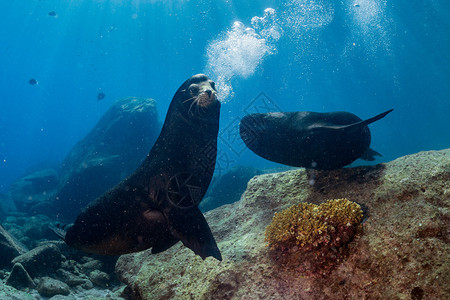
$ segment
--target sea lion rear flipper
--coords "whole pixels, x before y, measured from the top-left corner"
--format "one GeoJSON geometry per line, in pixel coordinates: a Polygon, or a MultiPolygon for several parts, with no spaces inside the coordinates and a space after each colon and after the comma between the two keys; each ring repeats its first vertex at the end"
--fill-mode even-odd
{"type": "Polygon", "coordinates": [[[387,111],[377,115],[371,118],[358,122],[346,125],[322,126],[324,127],[322,128],[334,129],[338,129],[338,130],[354,128],[356,127],[361,128],[362,126],[366,126],[372,123],[381,119],[387,115],[389,113],[393,111],[393,109],[391,109],[387,111]]]}
{"type": "Polygon", "coordinates": [[[370,148],[366,148],[368,149],[364,152],[364,154],[359,158],[368,161],[373,161],[375,160],[375,156],[379,156],[381,157],[382,155],[376,151],[370,148]]]}
{"type": "Polygon", "coordinates": [[[171,232],[174,236],[182,241],[185,246],[189,248],[204,259],[210,255],[220,261],[222,260],[221,254],[207,222],[200,210],[196,207],[188,209],[182,209],[172,208],[167,210],[166,217],[171,232]]]}

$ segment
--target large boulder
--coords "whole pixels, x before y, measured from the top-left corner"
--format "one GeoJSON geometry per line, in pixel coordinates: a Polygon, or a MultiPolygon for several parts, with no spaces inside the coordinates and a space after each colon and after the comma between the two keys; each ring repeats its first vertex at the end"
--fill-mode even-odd
{"type": "Polygon", "coordinates": [[[63,258],[60,249],[56,245],[52,244],[46,244],[35,248],[13,259],[12,264],[20,263],[26,270],[32,278],[34,278],[51,274],[61,267],[62,262],[63,258]]]}
{"type": "Polygon", "coordinates": [[[20,263],[16,263],[13,267],[10,274],[6,280],[6,284],[16,288],[18,290],[26,288],[32,288],[36,287],[36,285],[28,273],[25,269],[20,263]]]}
{"type": "MultiPolygon", "coordinates": [[[[446,299],[450,293],[450,228],[450,149],[446,150],[423,152],[403,157],[385,164],[328,171],[298,169],[281,173],[257,176],[252,179],[240,201],[209,211],[205,215],[224,258],[222,262],[209,258],[204,261],[180,243],[162,253],[152,255],[150,250],[121,256],[115,268],[120,280],[127,284],[129,293],[136,299],[446,299]],[[294,260],[291,265],[284,265],[272,252],[264,238],[266,228],[275,213],[302,202],[321,204],[327,199],[347,198],[360,204],[365,212],[365,220],[359,233],[348,245],[347,251],[329,272],[314,274],[305,273],[294,260]]],[[[304,266],[306,262],[298,262],[304,266]]]]}
{"type": "Polygon", "coordinates": [[[48,208],[59,184],[59,180],[57,172],[53,169],[46,169],[37,171],[20,178],[11,184],[10,188],[11,196],[15,204],[18,211],[32,214],[43,213],[48,213],[48,208]]]}
{"type": "Polygon", "coordinates": [[[27,250],[24,245],[19,242],[13,237],[0,225],[0,269],[10,266],[13,259],[18,256],[24,254],[27,250]]]}
{"type": "Polygon", "coordinates": [[[63,162],[61,172],[61,179],[55,199],[55,205],[58,215],[64,219],[72,221],[87,204],[114,186],[135,170],[147,155],[158,135],[160,126],[158,120],[155,101],[147,98],[125,98],[115,102],[86,136],[74,146],[63,162]]]}

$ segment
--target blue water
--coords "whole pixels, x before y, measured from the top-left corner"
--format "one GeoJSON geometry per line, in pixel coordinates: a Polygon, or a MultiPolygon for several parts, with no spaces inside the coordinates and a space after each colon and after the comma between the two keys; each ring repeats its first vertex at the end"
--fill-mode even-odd
{"type": "Polygon", "coordinates": [[[372,125],[372,148],[384,155],[375,162],[389,161],[403,155],[425,150],[436,150],[450,147],[449,121],[450,107],[450,2],[444,0],[390,1],[368,0],[335,1],[321,0],[257,1],[174,1],[152,0],[130,1],[52,1],[0,1],[0,191],[6,192],[11,182],[31,169],[56,164],[62,160],[74,144],[85,136],[115,100],[127,96],[142,96],[156,99],[161,122],[164,117],[172,96],[181,83],[195,73],[205,72],[216,81],[222,94],[221,132],[219,155],[220,171],[238,163],[262,167],[277,167],[242,147],[238,138],[229,133],[246,111],[251,111],[266,104],[268,110],[300,111],[305,110],[323,112],[341,110],[352,112],[364,119],[392,108],[394,112],[372,125]],[[99,92],[105,93],[105,98],[97,102],[99,92]],[[38,80],[34,86],[29,83],[31,78],[38,80]]]}

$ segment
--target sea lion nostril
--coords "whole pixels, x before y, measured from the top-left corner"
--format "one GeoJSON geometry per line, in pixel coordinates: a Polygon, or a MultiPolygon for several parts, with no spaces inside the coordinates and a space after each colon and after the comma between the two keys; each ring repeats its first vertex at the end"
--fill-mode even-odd
{"type": "Polygon", "coordinates": [[[208,94],[208,97],[211,97],[212,92],[213,91],[209,90],[204,91],[208,94]]]}

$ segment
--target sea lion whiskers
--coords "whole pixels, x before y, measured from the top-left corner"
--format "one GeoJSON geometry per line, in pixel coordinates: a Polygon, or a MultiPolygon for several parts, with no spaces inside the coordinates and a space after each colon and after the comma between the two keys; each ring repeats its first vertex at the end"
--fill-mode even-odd
{"type": "Polygon", "coordinates": [[[210,91],[210,93],[208,93],[209,89],[208,91],[204,91],[199,94],[184,101],[182,102],[184,103],[188,101],[192,101],[189,108],[188,113],[188,114],[193,115],[195,114],[193,113],[192,112],[192,107],[195,105],[196,110],[195,113],[198,114],[200,113],[200,109],[201,107],[201,112],[204,113],[206,112],[206,107],[209,103],[209,101],[213,101],[215,100],[210,98],[215,97],[215,93],[216,94],[214,91],[210,91]]]}

